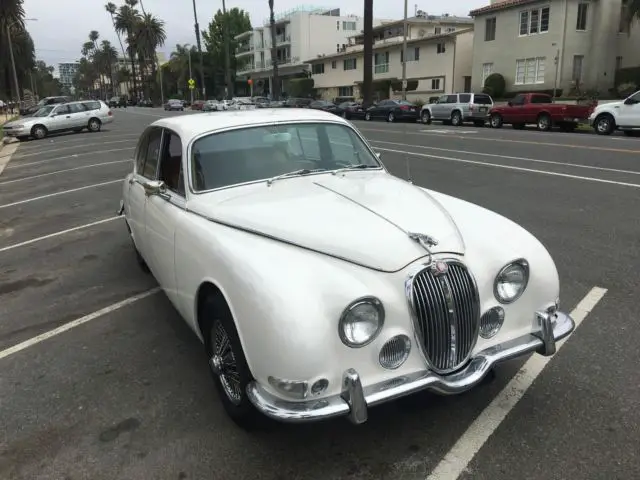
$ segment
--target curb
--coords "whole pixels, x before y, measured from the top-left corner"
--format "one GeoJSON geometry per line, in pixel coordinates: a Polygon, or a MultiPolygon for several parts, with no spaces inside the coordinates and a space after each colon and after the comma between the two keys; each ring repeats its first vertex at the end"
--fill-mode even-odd
{"type": "Polygon", "coordinates": [[[0,143],[0,176],[6,166],[10,161],[12,156],[20,145],[20,142],[16,142],[7,144],[0,143]]]}

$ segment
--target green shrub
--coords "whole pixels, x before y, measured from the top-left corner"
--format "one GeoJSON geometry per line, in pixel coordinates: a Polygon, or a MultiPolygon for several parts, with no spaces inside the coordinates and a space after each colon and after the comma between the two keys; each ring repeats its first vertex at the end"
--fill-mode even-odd
{"type": "Polygon", "coordinates": [[[618,84],[617,91],[618,95],[622,98],[626,98],[637,91],[638,89],[637,84],[636,84],[632,82],[626,82],[628,83],[623,83],[619,85],[618,84]]]}
{"type": "Polygon", "coordinates": [[[290,92],[289,92],[292,97],[308,97],[314,95],[314,82],[313,78],[294,78],[289,81],[289,87],[290,92]]]}
{"type": "Polygon", "coordinates": [[[484,86],[486,87],[483,87],[482,92],[483,93],[493,97],[494,96],[494,92],[492,88],[488,86],[484,86]]]}
{"type": "Polygon", "coordinates": [[[493,95],[499,98],[502,97],[506,90],[506,82],[504,78],[501,74],[497,73],[491,73],[486,79],[484,83],[484,87],[489,87],[493,91],[493,95]]]}

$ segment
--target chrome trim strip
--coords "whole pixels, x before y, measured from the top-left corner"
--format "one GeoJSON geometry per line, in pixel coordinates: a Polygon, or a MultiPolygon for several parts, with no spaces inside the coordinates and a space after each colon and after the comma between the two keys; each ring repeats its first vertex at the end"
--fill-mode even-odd
{"type": "MultiPolygon", "coordinates": [[[[358,375],[353,368],[346,371],[343,378],[343,389],[347,378],[347,394],[343,393],[324,398],[297,402],[282,399],[273,395],[254,380],[247,387],[247,394],[253,405],[266,416],[283,422],[298,423],[324,420],[345,415],[359,422],[366,421],[366,408],[391,401],[424,390],[429,390],[445,395],[459,394],[470,389],[479,383],[494,366],[500,362],[545,349],[545,343],[537,333],[530,334],[495,345],[477,353],[464,369],[446,376],[439,375],[429,370],[425,370],[402,376],[363,388],[358,375]]],[[[543,324],[551,329],[554,343],[571,334],[575,328],[575,322],[568,314],[561,312],[535,312],[535,316],[541,318],[543,324]]]]}

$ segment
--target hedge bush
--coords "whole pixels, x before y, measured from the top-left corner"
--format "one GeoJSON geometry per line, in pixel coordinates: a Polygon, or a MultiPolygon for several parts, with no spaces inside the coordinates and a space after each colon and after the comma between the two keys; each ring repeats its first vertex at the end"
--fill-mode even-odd
{"type": "Polygon", "coordinates": [[[497,73],[491,73],[486,79],[484,83],[484,87],[492,90],[494,96],[498,97],[502,97],[506,90],[506,82],[504,78],[501,74],[497,73]]]}

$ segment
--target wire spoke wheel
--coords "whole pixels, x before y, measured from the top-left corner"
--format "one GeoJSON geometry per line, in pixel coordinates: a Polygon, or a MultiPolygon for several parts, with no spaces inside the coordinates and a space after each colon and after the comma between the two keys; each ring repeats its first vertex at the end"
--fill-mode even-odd
{"type": "Polygon", "coordinates": [[[230,338],[221,321],[216,320],[211,331],[212,356],[210,360],[210,366],[219,379],[225,393],[231,402],[238,406],[241,403],[243,395],[241,382],[241,378],[230,338]]]}

